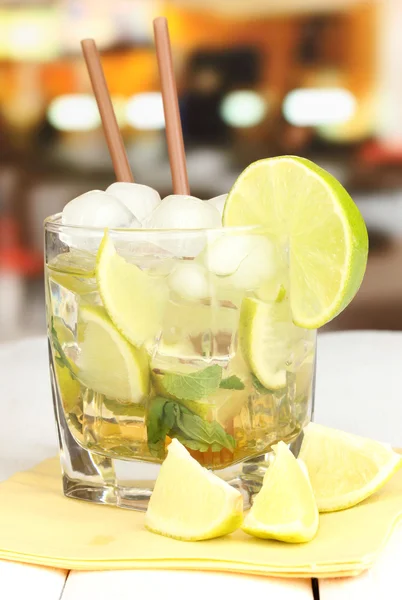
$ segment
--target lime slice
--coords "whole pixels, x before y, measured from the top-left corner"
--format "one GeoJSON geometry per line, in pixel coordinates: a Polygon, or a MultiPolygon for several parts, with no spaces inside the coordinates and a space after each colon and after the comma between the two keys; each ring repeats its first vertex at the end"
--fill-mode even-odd
{"type": "Polygon", "coordinates": [[[300,457],[305,463],[308,469],[318,507],[321,512],[330,512],[352,507],[370,496],[381,488],[388,480],[402,465],[402,456],[393,451],[389,445],[312,423],[306,429],[300,453],[300,457]]]}
{"type": "Polygon", "coordinates": [[[255,498],[252,508],[245,518],[242,528],[246,533],[260,538],[277,540],[294,543],[308,542],[316,535],[319,524],[319,516],[313,492],[306,469],[303,463],[295,458],[284,442],[280,442],[274,447],[275,457],[274,462],[269,468],[265,476],[262,488],[255,498]]]}
{"type": "Polygon", "coordinates": [[[280,389],[286,385],[286,368],[294,359],[294,350],[298,349],[304,334],[303,330],[292,324],[289,302],[283,300],[269,304],[253,298],[246,297],[243,301],[240,316],[239,336],[243,355],[251,370],[263,386],[269,389],[280,389]]]}
{"type": "Polygon", "coordinates": [[[126,400],[132,402],[138,403],[147,395],[149,387],[149,376],[147,355],[144,350],[139,350],[130,345],[114,326],[103,308],[90,306],[81,308],[79,314],[79,325],[78,335],[80,350],[77,362],[79,380],[87,387],[112,399],[126,400]]]}
{"type": "Polygon", "coordinates": [[[250,165],[238,178],[227,198],[223,216],[224,226],[264,225],[268,233],[289,246],[290,276],[290,296],[293,319],[296,324],[306,328],[317,328],[331,320],[348,305],[360,287],[366,267],[368,248],[367,230],[360,212],[342,185],[331,175],[310,161],[298,157],[284,156],[257,161],[250,165]]]}
{"type": "Polygon", "coordinates": [[[166,305],[168,292],[167,287],[163,282],[149,276],[137,266],[128,262],[118,255],[112,242],[106,232],[98,251],[96,275],[102,300],[107,312],[117,329],[133,344],[138,347],[151,338],[161,329],[163,313],[166,305]]]}
{"type": "Polygon", "coordinates": [[[227,483],[204,468],[194,459],[190,455],[183,445],[178,440],[173,439],[168,448],[168,455],[162,466],[151,497],[145,519],[145,525],[149,530],[162,535],[183,540],[194,541],[214,538],[231,533],[241,526],[243,515],[243,502],[241,494],[227,483]]]}
{"type": "Polygon", "coordinates": [[[95,277],[96,257],[95,255],[85,251],[70,249],[70,252],[59,254],[47,264],[49,269],[63,273],[68,273],[82,277],[95,277]]]}

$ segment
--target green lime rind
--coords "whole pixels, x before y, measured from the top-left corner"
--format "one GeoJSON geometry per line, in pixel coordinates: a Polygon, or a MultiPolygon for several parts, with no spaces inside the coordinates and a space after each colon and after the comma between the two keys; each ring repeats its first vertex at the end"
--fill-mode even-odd
{"type": "Polygon", "coordinates": [[[145,527],[154,533],[181,540],[193,541],[209,539],[229,534],[239,528],[243,520],[243,500],[241,494],[227,483],[203,467],[194,459],[177,439],[173,439],[168,448],[168,456],[161,467],[147,511],[145,518],[145,527]]]}
{"type": "Polygon", "coordinates": [[[274,461],[267,471],[260,492],[255,496],[253,504],[242,525],[242,530],[250,535],[263,539],[274,539],[289,543],[305,543],[311,541],[317,533],[319,525],[319,516],[311,484],[308,475],[307,470],[301,461],[297,460],[284,442],[279,442],[273,449],[275,454],[274,461]]]}
{"type": "MultiPolygon", "coordinates": [[[[365,222],[357,206],[347,191],[334,176],[329,173],[309,160],[300,158],[299,161],[319,176],[336,195],[339,209],[341,210],[347,225],[348,241],[350,245],[349,254],[349,259],[345,270],[346,272],[342,291],[339,295],[337,301],[326,314],[321,316],[322,322],[320,322],[314,327],[320,327],[337,316],[348,306],[355,296],[359,289],[363,280],[366,269],[368,256],[369,246],[368,234],[365,222]]],[[[307,327],[303,323],[303,318],[298,320],[297,315],[294,319],[296,324],[302,327],[307,327]]],[[[292,311],[295,316],[297,313],[292,305],[292,311]]]]}
{"type": "Polygon", "coordinates": [[[366,267],[368,252],[368,237],[366,227],[358,208],[342,185],[330,174],[307,159],[291,156],[283,156],[275,158],[264,159],[251,164],[236,181],[227,198],[223,215],[223,224],[227,226],[262,225],[266,231],[289,249],[290,297],[293,322],[301,327],[313,329],[320,327],[334,318],[350,303],[360,287],[366,267]]]}
{"type": "Polygon", "coordinates": [[[240,344],[244,358],[250,369],[262,386],[268,390],[277,390],[286,386],[287,378],[287,365],[293,352],[303,338],[304,331],[292,323],[289,303],[284,300],[280,302],[268,304],[250,297],[245,297],[242,303],[240,315],[239,332],[240,344]]]}

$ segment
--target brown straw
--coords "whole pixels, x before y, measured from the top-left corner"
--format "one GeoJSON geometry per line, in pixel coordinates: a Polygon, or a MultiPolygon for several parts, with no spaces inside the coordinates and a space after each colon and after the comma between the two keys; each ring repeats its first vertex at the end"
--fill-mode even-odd
{"type": "Polygon", "coordinates": [[[153,21],[156,50],[160,78],[164,109],[166,128],[167,143],[172,177],[173,191],[176,194],[190,195],[183,138],[180,116],[176,84],[174,76],[172,56],[170,40],[167,19],[164,17],[158,17],[153,21]]]}
{"type": "Polygon", "coordinates": [[[93,90],[101,117],[105,135],[117,181],[124,182],[133,182],[134,180],[128,160],[121,134],[117,122],[107,85],[95,41],[92,39],[86,39],[81,41],[82,48],[93,90]]]}

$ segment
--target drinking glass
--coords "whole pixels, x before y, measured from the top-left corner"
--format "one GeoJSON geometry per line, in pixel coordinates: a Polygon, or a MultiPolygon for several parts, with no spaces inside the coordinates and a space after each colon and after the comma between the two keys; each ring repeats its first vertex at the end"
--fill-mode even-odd
{"type": "Polygon", "coordinates": [[[45,221],[46,269],[46,296],[50,369],[64,491],[68,497],[145,511],[160,467],[172,438],[177,438],[198,462],[243,492],[246,507],[259,488],[271,457],[272,446],[281,440],[296,447],[313,412],[316,332],[297,327],[292,321],[287,240],[274,238],[262,227],[240,227],[204,230],[105,230],[62,225],[60,215],[54,215],[45,221]],[[110,282],[103,269],[101,241],[106,237],[120,258],[110,282]],[[127,282],[132,273],[138,282],[135,288],[127,282]],[[116,286],[122,263],[125,275],[116,286]],[[135,336],[141,331],[141,342],[135,336]]]}

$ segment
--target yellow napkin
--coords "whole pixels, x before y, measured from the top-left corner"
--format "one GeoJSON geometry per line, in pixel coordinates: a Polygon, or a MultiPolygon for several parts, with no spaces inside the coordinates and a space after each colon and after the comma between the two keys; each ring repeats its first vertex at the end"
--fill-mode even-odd
{"type": "Polygon", "coordinates": [[[371,567],[402,515],[402,470],[398,472],[382,490],[356,507],[336,513],[321,515],[319,533],[311,543],[295,545],[257,539],[240,532],[222,538],[194,543],[177,541],[150,533],[144,529],[144,514],[136,512],[67,499],[62,495],[59,463],[57,459],[50,459],[36,466],[33,470],[17,474],[7,481],[0,484],[0,558],[61,568],[82,570],[131,569],[188,569],[241,572],[251,574],[290,577],[330,577],[354,575],[371,567]]]}

